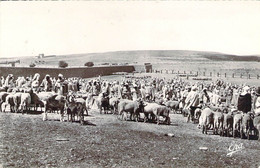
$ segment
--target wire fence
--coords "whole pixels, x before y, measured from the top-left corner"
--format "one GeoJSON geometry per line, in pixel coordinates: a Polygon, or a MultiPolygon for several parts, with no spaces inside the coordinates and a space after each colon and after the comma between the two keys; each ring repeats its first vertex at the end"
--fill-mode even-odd
{"type": "Polygon", "coordinates": [[[150,73],[170,74],[173,74],[184,77],[196,77],[200,76],[211,77],[218,77],[233,78],[250,79],[260,79],[260,75],[259,74],[241,73],[224,72],[219,72],[201,71],[187,71],[165,70],[161,70],[154,69],[150,70],[150,73]]]}

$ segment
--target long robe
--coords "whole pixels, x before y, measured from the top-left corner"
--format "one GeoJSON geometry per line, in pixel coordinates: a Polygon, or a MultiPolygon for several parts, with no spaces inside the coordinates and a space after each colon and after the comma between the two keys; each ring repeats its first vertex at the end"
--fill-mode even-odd
{"type": "Polygon", "coordinates": [[[239,96],[237,106],[238,110],[243,112],[246,113],[250,111],[251,111],[252,103],[251,95],[247,93],[248,94],[243,94],[245,95],[241,94],[239,96]]]}

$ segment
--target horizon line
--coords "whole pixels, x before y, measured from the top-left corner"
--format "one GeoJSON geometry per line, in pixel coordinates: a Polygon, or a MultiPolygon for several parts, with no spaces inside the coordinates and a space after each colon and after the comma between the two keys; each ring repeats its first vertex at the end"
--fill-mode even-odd
{"type": "Polygon", "coordinates": [[[110,53],[117,52],[126,52],[133,51],[131,52],[138,51],[186,51],[201,52],[216,53],[225,55],[242,56],[255,56],[260,57],[260,54],[242,54],[244,55],[236,54],[231,54],[222,52],[214,51],[200,50],[196,50],[178,49],[164,49],[166,50],[158,49],[145,49],[141,50],[116,50],[100,52],[90,52],[82,53],[84,52],[79,53],[75,53],[59,54],[50,54],[46,55],[43,53],[39,53],[38,55],[34,55],[18,56],[4,57],[0,57],[0,59],[12,59],[17,58],[32,57],[36,57],[40,55],[40,54],[44,54],[46,56],[62,56],[75,55],[92,54],[110,53]]]}

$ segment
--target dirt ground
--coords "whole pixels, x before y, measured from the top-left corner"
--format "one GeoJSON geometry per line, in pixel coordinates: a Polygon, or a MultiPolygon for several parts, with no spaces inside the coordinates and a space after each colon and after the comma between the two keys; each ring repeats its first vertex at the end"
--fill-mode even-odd
{"type": "Polygon", "coordinates": [[[85,125],[81,126],[78,122],[58,122],[59,116],[56,114],[49,114],[49,121],[42,121],[42,114],[26,114],[0,113],[0,167],[70,167],[237,167],[260,167],[260,142],[256,140],[250,140],[228,137],[220,137],[209,132],[209,135],[205,135],[192,123],[186,123],[186,118],[179,114],[171,114],[171,125],[158,125],[154,123],[148,123],[118,120],[116,115],[108,114],[100,114],[95,111],[91,111],[89,116],[85,116],[85,125]],[[234,153],[230,156],[226,156],[234,145],[242,146],[241,150],[234,153]],[[169,133],[174,134],[174,137],[164,135],[169,133]]]}

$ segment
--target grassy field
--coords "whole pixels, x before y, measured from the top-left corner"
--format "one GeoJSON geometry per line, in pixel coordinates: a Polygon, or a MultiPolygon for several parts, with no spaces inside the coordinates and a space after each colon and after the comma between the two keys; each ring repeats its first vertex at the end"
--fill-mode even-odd
{"type": "Polygon", "coordinates": [[[100,114],[95,111],[91,111],[89,116],[85,117],[85,125],[81,126],[79,123],[59,122],[57,114],[51,114],[48,121],[43,122],[40,114],[30,114],[26,115],[6,113],[0,113],[0,134],[1,138],[0,149],[0,161],[2,167],[72,167],[236,167],[260,167],[260,149],[258,140],[242,140],[237,138],[214,136],[210,131],[209,135],[202,134],[195,124],[189,123],[179,114],[171,114],[171,125],[158,125],[154,123],[148,123],[125,121],[118,120],[115,115],[108,115],[100,114]],[[243,150],[236,152],[231,156],[227,156],[231,144],[243,145],[243,150]],[[169,133],[174,134],[174,137],[164,135],[169,133]],[[207,147],[207,150],[201,150],[200,147],[207,147]]]}
{"type": "MultiPolygon", "coordinates": [[[[197,51],[179,50],[142,50],[140,51],[122,51],[99,53],[76,54],[53,56],[55,57],[46,57],[40,59],[36,57],[28,57],[16,58],[21,60],[21,64],[15,64],[18,66],[26,66],[28,67],[31,62],[34,62],[37,66],[42,67],[57,67],[60,60],[68,62],[69,66],[84,66],[85,63],[90,61],[94,62],[95,65],[107,63],[125,64],[125,63],[137,65],[142,65],[147,62],[152,63],[154,69],[166,69],[178,71],[185,71],[187,72],[192,71],[207,72],[211,72],[215,74],[218,72],[222,74],[227,73],[231,75],[233,73],[237,73],[239,76],[241,73],[245,74],[249,73],[255,75],[259,73],[260,61],[260,56],[244,56],[230,55],[221,53],[197,51]]],[[[0,57],[0,62],[7,60],[0,57]]]]}

